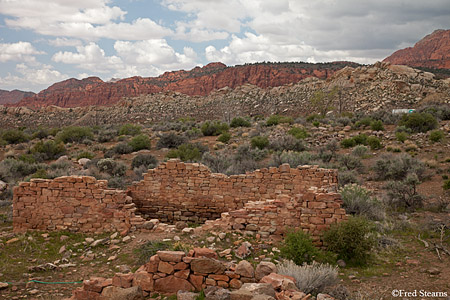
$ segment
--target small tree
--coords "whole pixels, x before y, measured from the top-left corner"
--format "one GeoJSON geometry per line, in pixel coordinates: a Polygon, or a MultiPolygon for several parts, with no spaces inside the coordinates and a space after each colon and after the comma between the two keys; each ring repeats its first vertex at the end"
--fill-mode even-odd
{"type": "Polygon", "coordinates": [[[339,89],[336,85],[335,87],[333,87],[331,91],[327,91],[327,92],[320,90],[314,93],[313,97],[310,100],[311,106],[318,111],[320,115],[325,116],[328,111],[333,109],[333,103],[337,95],[338,95],[339,89]]]}

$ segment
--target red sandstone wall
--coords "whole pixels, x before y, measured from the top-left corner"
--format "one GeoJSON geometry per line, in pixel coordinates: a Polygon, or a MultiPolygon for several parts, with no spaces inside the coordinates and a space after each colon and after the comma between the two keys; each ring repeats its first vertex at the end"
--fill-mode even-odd
{"type": "Polygon", "coordinates": [[[15,232],[23,232],[31,229],[38,230],[66,230],[98,233],[108,231],[119,231],[128,230],[134,226],[143,223],[143,219],[134,215],[135,208],[130,198],[126,196],[125,191],[108,189],[106,180],[97,180],[93,177],[83,176],[64,176],[53,180],[39,179],[33,179],[29,182],[23,182],[14,188],[13,207],[13,226],[15,232]]]}
{"type": "Polygon", "coordinates": [[[150,170],[144,175],[144,179],[131,187],[128,192],[139,211],[149,217],[171,222],[179,220],[196,222],[220,218],[221,213],[243,208],[245,203],[253,201],[276,199],[278,195],[285,195],[291,197],[305,193],[312,187],[329,191],[337,191],[337,171],[309,166],[291,168],[286,164],[279,167],[265,168],[246,174],[229,176],[212,173],[205,165],[185,163],[175,160],[160,164],[157,168],[150,170]]]}

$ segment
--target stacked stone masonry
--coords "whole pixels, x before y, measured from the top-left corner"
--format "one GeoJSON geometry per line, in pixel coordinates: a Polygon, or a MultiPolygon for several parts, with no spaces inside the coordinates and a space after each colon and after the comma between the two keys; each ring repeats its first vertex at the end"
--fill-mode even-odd
{"type": "Polygon", "coordinates": [[[177,160],[169,160],[144,174],[144,179],[131,187],[128,192],[141,213],[150,218],[157,218],[164,222],[186,221],[197,222],[202,222],[219,218],[222,213],[243,208],[246,203],[251,201],[274,200],[281,195],[292,198],[308,192],[311,187],[329,192],[335,192],[337,188],[337,171],[319,168],[315,166],[301,166],[297,168],[291,168],[286,164],[279,167],[265,168],[244,174],[228,176],[211,172],[206,166],[195,163],[184,163],[177,160]]]}
{"type": "MultiPolygon", "coordinates": [[[[216,286],[233,290],[240,289],[245,283],[270,283],[276,291],[285,288],[296,290],[294,278],[288,276],[278,275],[276,266],[270,262],[261,262],[255,269],[250,262],[244,260],[237,263],[224,262],[217,260],[217,255],[215,251],[207,248],[195,248],[187,254],[180,251],[160,251],[150,258],[149,262],[142,266],[134,273],[118,273],[111,279],[93,277],[83,282],[83,286],[74,290],[71,300],[98,299],[106,299],[113,292],[121,292],[132,291],[135,296],[142,296],[154,292],[169,294],[173,294],[179,291],[200,291],[212,286],[216,286]]],[[[297,294],[306,296],[303,292],[297,294]]]]}
{"type": "Polygon", "coordinates": [[[137,225],[141,225],[144,221],[141,217],[135,215],[136,208],[130,197],[127,196],[125,191],[108,189],[106,180],[97,180],[93,177],[85,176],[64,176],[53,180],[41,179],[32,179],[28,182],[23,182],[14,188],[13,207],[13,226],[15,232],[23,232],[29,230],[42,230],[46,231],[65,230],[98,233],[112,231],[127,231],[137,225]]]}

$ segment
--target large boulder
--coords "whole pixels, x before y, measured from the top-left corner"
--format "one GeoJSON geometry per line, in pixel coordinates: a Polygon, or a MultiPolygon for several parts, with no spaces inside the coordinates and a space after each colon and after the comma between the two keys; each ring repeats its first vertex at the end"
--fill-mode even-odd
{"type": "Polygon", "coordinates": [[[195,272],[205,274],[223,274],[225,270],[225,266],[222,262],[215,259],[209,258],[196,258],[191,261],[191,268],[193,272],[195,272]]]}
{"type": "Polygon", "coordinates": [[[167,262],[181,262],[183,258],[186,254],[182,251],[158,251],[157,254],[158,255],[160,260],[167,262]]]}
{"type": "Polygon", "coordinates": [[[263,277],[272,273],[277,273],[277,268],[275,264],[271,262],[267,262],[263,261],[256,267],[255,274],[255,279],[258,281],[260,281],[263,277]]]}
{"type": "Polygon", "coordinates": [[[172,275],[172,276],[165,277],[155,280],[154,285],[154,290],[158,292],[167,293],[175,293],[179,291],[179,290],[188,291],[194,291],[195,289],[193,285],[188,281],[184,279],[176,277],[172,275]]]}
{"type": "Polygon", "coordinates": [[[133,287],[129,288],[122,288],[115,286],[109,286],[104,288],[101,294],[101,298],[99,299],[106,300],[140,300],[144,299],[142,291],[140,287],[138,286],[133,287]]]}
{"type": "Polygon", "coordinates": [[[251,278],[255,276],[255,272],[253,266],[247,261],[243,260],[241,261],[240,261],[236,267],[235,273],[244,277],[246,277],[251,278]]]}

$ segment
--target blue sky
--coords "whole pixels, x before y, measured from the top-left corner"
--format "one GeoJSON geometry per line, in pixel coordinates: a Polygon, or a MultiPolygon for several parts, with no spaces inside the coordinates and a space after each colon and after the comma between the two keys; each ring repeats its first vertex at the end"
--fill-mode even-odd
{"type": "Polygon", "coordinates": [[[339,60],[348,60],[364,63],[372,63],[385,57],[397,49],[409,46],[436,29],[450,29],[450,6],[448,0],[313,0],[94,0],[0,0],[0,89],[10,90],[14,89],[29,90],[37,92],[56,82],[73,77],[80,79],[89,76],[97,76],[105,80],[135,76],[157,76],[166,71],[188,69],[217,61],[232,65],[262,61],[297,61],[320,62],[339,60]]]}

